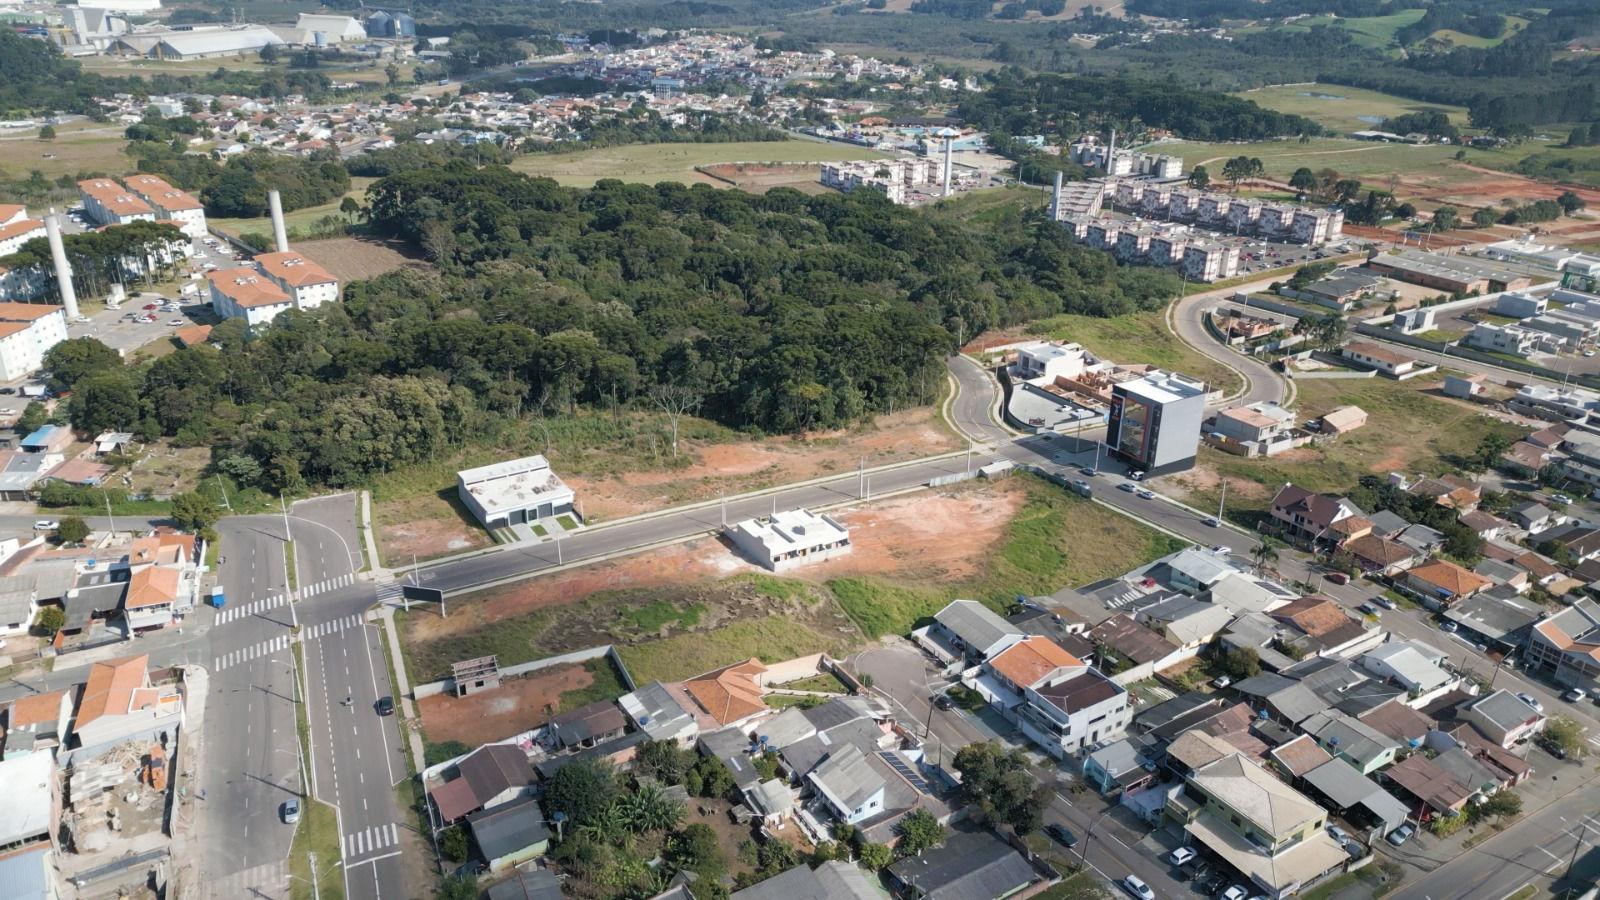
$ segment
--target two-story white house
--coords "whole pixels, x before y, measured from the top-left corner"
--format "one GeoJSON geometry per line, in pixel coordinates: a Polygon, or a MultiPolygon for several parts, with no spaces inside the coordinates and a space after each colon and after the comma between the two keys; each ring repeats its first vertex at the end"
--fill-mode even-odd
{"type": "Polygon", "coordinates": [[[1034,742],[1056,758],[1063,758],[1100,741],[1121,736],[1132,716],[1126,690],[1046,637],[1031,636],[1014,644],[984,663],[979,674],[972,681],[972,686],[1034,742]]]}

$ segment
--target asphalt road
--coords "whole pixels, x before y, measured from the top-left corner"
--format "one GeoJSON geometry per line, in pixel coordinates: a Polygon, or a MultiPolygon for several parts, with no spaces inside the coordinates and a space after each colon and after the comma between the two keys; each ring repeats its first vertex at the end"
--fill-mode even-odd
{"type": "Polygon", "coordinates": [[[1263,289],[1272,284],[1272,278],[1229,288],[1187,295],[1171,304],[1167,313],[1168,325],[1180,339],[1201,353],[1241,374],[1247,382],[1243,394],[1230,399],[1230,405],[1244,405],[1265,401],[1284,403],[1290,396],[1289,383],[1262,361],[1233,351],[1218,342],[1204,326],[1204,311],[1238,292],[1250,292],[1263,289]]]}
{"type": "Polygon", "coordinates": [[[399,856],[400,832],[404,825],[392,787],[406,775],[393,718],[380,717],[375,710],[378,697],[393,695],[378,628],[365,622],[364,613],[376,600],[372,584],[355,578],[363,563],[356,526],[356,496],[349,493],[296,503],[289,521],[295,540],[297,584],[307,594],[301,602],[303,651],[306,667],[307,709],[311,730],[311,768],[315,797],[337,807],[346,893],[351,898],[407,897],[399,856]]]}

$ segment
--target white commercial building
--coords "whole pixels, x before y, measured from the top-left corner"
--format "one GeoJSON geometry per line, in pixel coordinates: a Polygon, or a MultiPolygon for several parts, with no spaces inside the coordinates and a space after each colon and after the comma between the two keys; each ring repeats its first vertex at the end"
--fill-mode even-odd
{"type": "Polygon", "coordinates": [[[189,238],[201,239],[208,235],[204,207],[194,196],[173,186],[162,178],[147,174],[137,174],[123,179],[126,186],[153,208],[160,218],[170,220],[189,238]]]}
{"type": "Polygon", "coordinates": [[[1539,341],[1539,336],[1534,333],[1515,325],[1500,325],[1484,322],[1475,323],[1473,330],[1464,341],[1468,346],[1493,352],[1506,353],[1519,356],[1526,356],[1534,350],[1539,341]]]}
{"type": "Polygon", "coordinates": [[[42,366],[43,357],[48,350],[67,339],[67,325],[63,307],[54,305],[0,302],[0,380],[11,381],[36,373],[42,366]]]}
{"type": "Polygon", "coordinates": [[[325,303],[337,301],[339,292],[339,281],[322,266],[292,251],[259,254],[253,260],[259,270],[283,291],[293,298],[296,308],[303,310],[315,309],[325,303]]]}
{"type": "Polygon", "coordinates": [[[534,455],[458,472],[458,495],[485,527],[490,529],[534,521],[572,512],[575,493],[550,468],[544,456],[534,455]]]}
{"type": "Polygon", "coordinates": [[[344,15],[300,13],[292,31],[295,42],[313,46],[324,46],[347,42],[366,41],[368,37],[364,26],[354,18],[344,15]]]}
{"type": "Polygon", "coordinates": [[[214,311],[223,318],[242,318],[251,327],[261,326],[271,322],[276,316],[294,307],[294,300],[266,276],[252,267],[242,266],[231,269],[212,271],[206,276],[210,284],[211,300],[214,311]]]}
{"type": "Polygon", "coordinates": [[[774,571],[782,571],[800,564],[834,557],[849,552],[851,547],[848,529],[831,517],[800,509],[777,512],[771,516],[748,519],[729,526],[725,531],[729,538],[742,553],[752,560],[774,571]]]}
{"type": "Polygon", "coordinates": [[[1083,372],[1086,365],[1093,362],[1081,345],[1074,343],[1039,342],[1018,348],[1014,371],[1016,377],[1024,381],[1041,380],[1052,382],[1058,377],[1075,378],[1083,372]]]}

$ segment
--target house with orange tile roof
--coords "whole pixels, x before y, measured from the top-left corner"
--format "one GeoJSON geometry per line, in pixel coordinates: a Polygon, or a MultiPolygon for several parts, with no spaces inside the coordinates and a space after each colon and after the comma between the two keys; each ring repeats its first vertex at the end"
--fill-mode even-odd
{"type": "Polygon", "coordinates": [[[1492,581],[1460,566],[1443,559],[1435,559],[1407,571],[1404,576],[1403,585],[1419,596],[1433,609],[1446,608],[1494,585],[1492,581]]]}
{"type": "Polygon", "coordinates": [[[78,187],[88,216],[100,225],[122,225],[137,221],[155,221],[157,217],[155,210],[142,199],[115,181],[108,178],[95,178],[78,181],[78,187]]]}
{"type": "Polygon", "coordinates": [[[8,758],[58,746],[67,732],[72,710],[73,690],[62,689],[27,696],[11,701],[4,709],[4,757],[8,758]]]}
{"type": "Polygon", "coordinates": [[[173,685],[153,685],[149,677],[148,654],[93,664],[72,725],[72,759],[77,760],[94,756],[118,744],[129,741],[155,741],[165,734],[170,739],[184,720],[184,697],[181,689],[173,685]]]}
{"type": "Polygon", "coordinates": [[[1533,625],[1524,654],[1525,663],[1536,671],[1563,685],[1582,688],[1592,693],[1600,693],[1600,603],[1584,597],[1569,606],[1540,620],[1533,625]]]}
{"type": "Polygon", "coordinates": [[[8,225],[28,218],[26,205],[16,204],[0,204],[0,225],[8,225]]]}
{"type": "Polygon", "coordinates": [[[129,189],[153,208],[161,219],[173,221],[189,238],[202,239],[208,236],[204,207],[194,196],[173,186],[158,176],[147,174],[138,174],[124,178],[123,182],[129,189]]]}
{"type": "Polygon", "coordinates": [[[135,631],[166,626],[172,623],[181,588],[182,574],[178,569],[151,565],[140,569],[132,575],[123,601],[124,614],[129,627],[135,631]]]}
{"type": "Polygon", "coordinates": [[[683,687],[688,694],[703,711],[722,726],[744,725],[769,713],[770,709],[763,700],[764,689],[760,682],[760,676],[768,670],[758,659],[752,659],[720,668],[684,682],[683,687]]]}
{"type": "Polygon", "coordinates": [[[23,218],[16,221],[0,225],[0,257],[16,253],[29,241],[46,236],[43,220],[23,218]]]}
{"type": "Polygon", "coordinates": [[[1031,636],[1018,641],[983,663],[977,674],[967,676],[966,683],[1038,745],[1056,758],[1063,758],[1093,744],[1121,736],[1131,716],[1126,690],[1045,636],[1031,636]]]}

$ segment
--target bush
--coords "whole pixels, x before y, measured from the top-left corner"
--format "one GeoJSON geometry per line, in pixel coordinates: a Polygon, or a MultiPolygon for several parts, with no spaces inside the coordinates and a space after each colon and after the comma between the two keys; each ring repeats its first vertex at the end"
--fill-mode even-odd
{"type": "Polygon", "coordinates": [[[1464,814],[1455,814],[1447,816],[1436,816],[1429,825],[1430,831],[1437,837],[1444,838],[1453,835],[1468,823],[1468,816],[1464,814]]]}
{"type": "Polygon", "coordinates": [[[87,538],[90,532],[89,527],[84,519],[80,517],[72,516],[61,519],[56,535],[63,543],[72,544],[80,543],[87,538]]]}
{"type": "Polygon", "coordinates": [[[464,829],[460,826],[453,826],[441,832],[439,840],[440,850],[445,857],[455,862],[462,862],[466,860],[470,852],[470,840],[464,829]]]}
{"type": "Polygon", "coordinates": [[[61,607],[47,606],[39,610],[34,623],[35,630],[41,634],[51,637],[65,625],[65,613],[61,607]]]}

